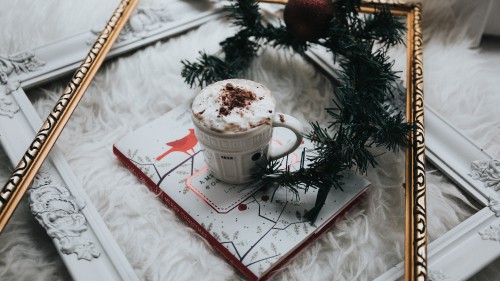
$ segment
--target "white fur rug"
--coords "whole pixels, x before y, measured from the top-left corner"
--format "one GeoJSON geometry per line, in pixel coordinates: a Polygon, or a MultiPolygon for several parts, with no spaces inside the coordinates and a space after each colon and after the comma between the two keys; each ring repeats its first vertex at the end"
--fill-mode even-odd
{"type": "MultiPolygon", "coordinates": [[[[195,59],[199,50],[216,51],[218,42],[232,30],[224,23],[212,22],[198,29],[173,39],[155,44],[106,63],[96,77],[58,142],[67,159],[141,280],[239,280],[243,278],[152,193],[122,166],[111,151],[111,146],[127,133],[166,112],[177,105],[193,98],[197,91],[185,85],[180,75],[181,59],[195,59]]],[[[500,96],[498,88],[500,65],[500,55],[487,60],[479,54],[481,50],[468,48],[470,44],[463,32],[467,25],[467,14],[453,9],[454,0],[424,1],[424,54],[426,102],[496,158],[500,159],[500,96]]],[[[276,276],[275,280],[371,280],[403,260],[404,193],[401,188],[403,165],[400,155],[384,154],[378,160],[384,166],[369,171],[368,178],[374,184],[367,199],[358,205],[276,276]]],[[[0,53],[9,54],[38,46],[92,27],[107,20],[117,3],[112,1],[0,0],[0,53]]],[[[304,122],[324,119],[326,115],[322,108],[330,102],[331,85],[313,67],[298,57],[268,49],[252,66],[247,77],[268,85],[277,98],[280,111],[292,114],[304,122]]],[[[0,280],[66,280],[70,278],[50,240],[32,217],[24,200],[0,238],[0,280]]],[[[434,168],[428,167],[428,233],[431,241],[438,237],[475,212],[477,208],[434,168]]],[[[41,116],[46,116],[63,90],[68,77],[27,92],[41,116]]],[[[1,152],[0,181],[4,183],[11,170],[7,157],[1,152]]],[[[476,275],[473,280],[495,280],[495,265],[476,275]]],[[[395,53],[398,68],[405,62],[404,53],[395,53]]],[[[158,3],[162,0],[151,0],[139,5],[158,3]]]]}

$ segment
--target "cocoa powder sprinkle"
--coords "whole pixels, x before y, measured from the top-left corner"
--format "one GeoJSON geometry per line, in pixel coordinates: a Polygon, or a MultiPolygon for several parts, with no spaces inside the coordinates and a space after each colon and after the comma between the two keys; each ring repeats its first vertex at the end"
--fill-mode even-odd
{"type": "Polygon", "coordinates": [[[257,95],[253,92],[240,87],[236,87],[230,83],[227,83],[222,93],[219,98],[221,103],[219,111],[219,116],[229,116],[234,108],[242,109],[244,108],[249,109],[249,105],[254,101],[257,100],[257,95]]]}

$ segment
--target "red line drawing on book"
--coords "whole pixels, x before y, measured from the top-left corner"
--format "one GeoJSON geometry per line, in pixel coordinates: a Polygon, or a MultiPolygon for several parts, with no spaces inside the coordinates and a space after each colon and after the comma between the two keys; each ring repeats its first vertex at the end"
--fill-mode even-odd
{"type": "Polygon", "coordinates": [[[168,142],[166,144],[171,147],[171,148],[156,158],[157,161],[159,161],[165,157],[169,154],[173,152],[182,152],[188,154],[189,156],[193,155],[187,152],[190,150],[194,153],[194,148],[198,142],[196,138],[194,133],[194,129],[190,128],[189,131],[188,135],[187,135],[180,139],[174,141],[168,142]]]}
{"type": "MultiPolygon", "coordinates": [[[[185,179],[185,185],[190,189],[201,199],[205,202],[218,213],[227,213],[237,207],[241,212],[244,207],[240,204],[253,194],[257,192],[259,188],[262,184],[257,179],[252,183],[240,185],[232,185],[223,183],[218,179],[209,171],[208,166],[204,166],[195,173],[185,179]],[[231,200],[220,200],[221,196],[208,191],[213,187],[226,190],[229,193],[239,195],[231,197],[231,200]],[[238,190],[236,193],[233,191],[238,190]]],[[[289,169],[300,161],[298,156],[295,152],[283,158],[280,165],[284,166],[288,166],[289,169]]],[[[262,200],[266,202],[271,198],[267,195],[265,195],[262,200]]],[[[278,140],[273,140],[273,142],[281,146],[281,142],[278,140]]],[[[226,198],[223,195],[222,198],[226,198]]]]}

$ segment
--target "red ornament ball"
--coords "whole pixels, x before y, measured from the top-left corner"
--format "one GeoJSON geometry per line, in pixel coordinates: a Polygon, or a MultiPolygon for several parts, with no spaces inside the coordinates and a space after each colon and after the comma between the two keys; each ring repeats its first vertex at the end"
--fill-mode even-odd
{"type": "Polygon", "coordinates": [[[321,38],[327,30],[330,22],[333,17],[333,7],[332,0],[289,0],[286,5],[284,11],[284,20],[287,28],[297,39],[311,41],[321,38]]]}

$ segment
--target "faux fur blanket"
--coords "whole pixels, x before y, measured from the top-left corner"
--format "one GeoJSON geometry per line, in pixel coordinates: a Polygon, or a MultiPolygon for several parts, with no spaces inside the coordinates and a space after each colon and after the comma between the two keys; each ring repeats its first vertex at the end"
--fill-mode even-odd
{"type": "MultiPolygon", "coordinates": [[[[219,41],[234,30],[222,21],[214,21],[183,35],[154,44],[105,63],[95,78],[58,142],[69,163],[141,280],[241,280],[241,276],[199,236],[119,163],[111,151],[112,145],[129,132],[160,116],[181,103],[190,101],[198,90],[187,87],[180,75],[181,59],[196,59],[199,50],[216,53],[219,41]]],[[[426,102],[495,158],[500,159],[500,96],[498,88],[500,65],[500,51],[486,59],[481,49],[471,49],[465,31],[468,25],[468,10],[459,10],[454,0],[430,0],[423,3],[425,87],[426,102]]],[[[379,157],[380,167],[369,171],[367,176],[373,185],[367,197],[276,276],[275,280],[372,280],[404,259],[404,191],[401,187],[404,163],[400,154],[385,153],[379,157]]],[[[2,0],[0,7],[0,54],[9,54],[33,48],[96,26],[107,20],[118,2],[114,1],[2,0]]],[[[331,84],[311,65],[298,56],[269,48],[253,63],[246,77],[268,85],[278,100],[278,110],[296,116],[305,124],[313,120],[325,120],[326,114],[323,108],[330,103],[331,84]]],[[[0,239],[0,280],[69,280],[69,275],[45,232],[32,217],[27,202],[23,200],[0,239]]],[[[428,235],[432,241],[477,211],[477,205],[466,197],[436,169],[428,166],[428,235]]],[[[26,92],[44,119],[62,92],[68,76],[26,92]]],[[[498,280],[498,262],[477,275],[473,280],[498,280]]],[[[3,184],[12,169],[5,153],[0,151],[0,179],[3,184]]],[[[402,69],[405,62],[405,52],[395,52],[396,67],[402,69]]],[[[158,5],[162,0],[143,1],[138,5],[158,5]]]]}

